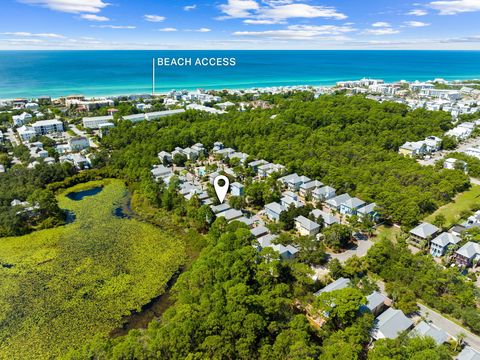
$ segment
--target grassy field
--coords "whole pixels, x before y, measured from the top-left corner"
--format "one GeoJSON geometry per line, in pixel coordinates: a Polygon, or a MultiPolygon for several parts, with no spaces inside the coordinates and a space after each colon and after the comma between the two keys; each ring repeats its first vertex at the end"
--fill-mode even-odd
{"type": "Polygon", "coordinates": [[[476,205],[480,205],[480,186],[476,185],[472,185],[472,187],[467,191],[460,194],[455,197],[454,201],[440,208],[432,214],[425,219],[425,221],[430,222],[434,221],[435,217],[440,214],[444,215],[446,219],[445,227],[450,227],[457,223],[461,220],[461,215],[462,211],[470,211],[472,206],[476,205]]]}
{"type": "Polygon", "coordinates": [[[184,234],[161,230],[153,225],[133,219],[118,218],[113,213],[118,203],[126,196],[126,186],[116,179],[78,185],[59,195],[60,206],[75,213],[76,219],[73,223],[58,228],[39,231],[22,237],[0,239],[0,359],[37,359],[58,358],[70,347],[80,346],[98,334],[107,334],[122,323],[122,318],[133,310],[138,310],[156,296],[162,294],[168,281],[185,261],[186,255],[184,234]],[[80,201],[69,200],[66,193],[103,185],[103,191],[80,201]]]}

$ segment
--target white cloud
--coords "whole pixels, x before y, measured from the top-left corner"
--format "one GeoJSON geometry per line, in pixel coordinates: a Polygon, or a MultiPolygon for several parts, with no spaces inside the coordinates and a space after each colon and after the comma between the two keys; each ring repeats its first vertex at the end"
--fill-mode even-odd
{"type": "Polygon", "coordinates": [[[16,36],[25,37],[32,37],[51,38],[62,39],[66,37],[64,36],[59,34],[49,33],[40,33],[20,32],[2,32],[0,35],[16,36]]]}
{"type": "Polygon", "coordinates": [[[223,18],[242,18],[251,17],[252,15],[251,11],[256,10],[260,8],[259,4],[253,0],[228,0],[228,4],[223,4],[219,6],[220,10],[227,15],[223,18]]]}
{"type": "Polygon", "coordinates": [[[407,15],[418,16],[424,16],[428,14],[429,13],[425,10],[419,9],[414,9],[408,12],[407,11],[407,15]]]}
{"type": "Polygon", "coordinates": [[[389,35],[398,34],[399,32],[400,31],[390,28],[377,28],[375,29],[368,29],[364,31],[364,34],[379,36],[385,35],[389,35]]]}
{"type": "Polygon", "coordinates": [[[194,32],[205,33],[209,32],[212,30],[208,28],[200,28],[198,29],[193,30],[194,32]]]}
{"type": "Polygon", "coordinates": [[[346,15],[337,11],[334,7],[318,6],[300,3],[294,3],[290,0],[275,0],[263,1],[264,5],[260,5],[257,1],[251,0],[228,0],[228,4],[223,4],[219,6],[220,10],[226,15],[218,19],[241,18],[256,20],[268,20],[272,24],[277,24],[291,18],[330,18],[340,20],[347,19],[346,15]]]}
{"type": "Polygon", "coordinates": [[[33,39],[17,38],[19,39],[14,38],[12,39],[6,39],[1,41],[6,41],[12,43],[33,43],[35,44],[42,43],[45,41],[38,39],[33,39]]]}
{"type": "Polygon", "coordinates": [[[91,25],[91,27],[97,28],[101,28],[118,29],[136,29],[136,26],[132,26],[128,25],[129,26],[117,25],[91,25]]]}
{"type": "Polygon", "coordinates": [[[429,3],[429,6],[434,9],[439,11],[440,15],[454,15],[460,13],[480,11],[480,0],[446,0],[444,1],[434,1],[429,3]]]}
{"type": "Polygon", "coordinates": [[[107,21],[111,20],[108,17],[95,15],[96,14],[82,14],[80,17],[83,19],[91,21],[96,21],[100,22],[107,21]]]}
{"type": "MultiPolygon", "coordinates": [[[[301,39],[324,38],[335,36],[343,35],[357,30],[349,26],[322,25],[320,26],[298,25],[291,25],[284,29],[263,31],[237,31],[232,34],[236,36],[253,37],[263,37],[275,39],[295,39],[299,40],[301,39]]],[[[336,39],[341,39],[337,37],[336,39]]]]}
{"type": "Polygon", "coordinates": [[[37,5],[48,8],[52,10],[63,12],[72,13],[97,13],[110,4],[103,2],[103,0],[18,0],[19,2],[28,4],[33,5],[37,5]]]}
{"type": "Polygon", "coordinates": [[[144,15],[144,19],[147,21],[152,22],[163,22],[166,18],[163,16],[147,14],[148,15],[144,15]]]}
{"type": "Polygon", "coordinates": [[[404,25],[408,27],[425,27],[431,25],[428,23],[417,21],[407,21],[403,23],[405,24],[404,25]]]}
{"type": "Polygon", "coordinates": [[[285,20],[291,18],[331,18],[339,20],[347,19],[347,16],[339,12],[334,8],[330,7],[318,6],[297,3],[295,4],[290,4],[265,8],[261,8],[258,12],[258,17],[261,18],[266,19],[285,20]]]}
{"type": "Polygon", "coordinates": [[[163,32],[174,32],[178,31],[178,29],[170,27],[165,28],[159,29],[156,31],[163,32]]]}
{"type": "Polygon", "coordinates": [[[376,22],[371,25],[374,27],[391,27],[391,25],[387,22],[376,22]]]}
{"type": "Polygon", "coordinates": [[[193,4],[195,5],[188,5],[183,7],[184,10],[186,11],[190,11],[196,9],[197,5],[193,4]]]}
{"type": "Polygon", "coordinates": [[[285,21],[279,20],[258,19],[257,19],[247,19],[243,21],[243,23],[251,25],[266,25],[281,24],[285,24],[285,21]]]}

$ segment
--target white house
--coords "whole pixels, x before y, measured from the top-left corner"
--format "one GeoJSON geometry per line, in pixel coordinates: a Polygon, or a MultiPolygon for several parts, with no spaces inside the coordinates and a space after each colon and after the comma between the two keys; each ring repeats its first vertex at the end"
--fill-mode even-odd
{"type": "Polygon", "coordinates": [[[18,133],[22,141],[29,141],[34,137],[37,135],[33,127],[29,127],[24,125],[17,129],[17,133],[18,133]]]}
{"type": "Polygon", "coordinates": [[[32,115],[26,112],[23,113],[19,115],[12,116],[13,122],[15,126],[21,126],[27,123],[32,120],[32,115]]]}

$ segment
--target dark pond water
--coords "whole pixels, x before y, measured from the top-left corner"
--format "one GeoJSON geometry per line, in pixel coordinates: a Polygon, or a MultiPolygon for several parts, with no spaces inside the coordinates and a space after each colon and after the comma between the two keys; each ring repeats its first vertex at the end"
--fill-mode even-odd
{"type": "Polygon", "coordinates": [[[76,192],[72,192],[68,194],[67,195],[68,198],[75,201],[79,201],[86,197],[91,196],[93,196],[101,192],[104,189],[101,187],[93,187],[93,188],[81,191],[76,192]]]}

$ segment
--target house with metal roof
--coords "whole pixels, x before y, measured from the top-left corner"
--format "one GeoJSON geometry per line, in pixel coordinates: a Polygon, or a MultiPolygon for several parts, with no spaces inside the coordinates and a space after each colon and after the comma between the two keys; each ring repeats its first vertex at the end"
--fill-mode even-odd
{"type": "Polygon", "coordinates": [[[449,336],[446,332],[432,324],[422,321],[417,324],[411,332],[409,336],[431,337],[439,346],[444,343],[448,340],[449,336]]]}
{"type": "Polygon", "coordinates": [[[342,277],[341,277],[323,288],[314,293],[315,296],[319,296],[321,293],[330,292],[343,289],[349,287],[351,282],[350,283],[350,279],[342,277]]]}
{"type": "Polygon", "coordinates": [[[422,247],[429,243],[432,238],[437,235],[440,229],[430,223],[424,222],[419,225],[411,230],[410,231],[410,240],[414,245],[418,247],[422,247]]]}
{"type": "Polygon", "coordinates": [[[432,256],[439,257],[443,256],[446,252],[448,248],[457,244],[461,241],[461,238],[451,233],[444,232],[434,238],[431,242],[431,247],[430,252],[432,256]]]}
{"type": "Polygon", "coordinates": [[[317,221],[321,217],[323,220],[325,228],[326,227],[330,226],[336,223],[340,223],[338,219],[333,215],[329,213],[323,211],[319,209],[313,209],[310,214],[312,214],[317,221]]]}
{"type": "Polygon", "coordinates": [[[463,266],[467,267],[471,266],[476,267],[480,262],[480,244],[473,242],[468,242],[455,252],[454,257],[456,262],[459,266],[463,266]]]}
{"type": "Polygon", "coordinates": [[[276,202],[273,202],[266,205],[265,206],[265,213],[268,218],[273,221],[279,221],[281,212],[285,211],[285,208],[280,204],[276,202]]]}
{"type": "Polygon", "coordinates": [[[286,246],[279,244],[273,244],[272,241],[279,236],[276,235],[268,234],[257,239],[258,244],[257,246],[257,250],[260,251],[267,247],[269,247],[278,252],[283,259],[289,259],[294,257],[299,250],[295,247],[291,245],[286,246]]]}
{"type": "Polygon", "coordinates": [[[299,216],[294,219],[295,226],[297,230],[301,236],[313,236],[319,233],[320,229],[320,225],[313,221],[303,216],[299,216]]]}
{"type": "Polygon", "coordinates": [[[218,217],[226,217],[224,218],[228,221],[236,220],[239,219],[243,217],[243,213],[239,210],[233,209],[230,209],[226,210],[215,215],[218,217]]]}
{"type": "Polygon", "coordinates": [[[317,188],[319,188],[323,186],[324,184],[321,182],[317,180],[315,180],[301,184],[299,191],[300,195],[305,197],[306,196],[313,193],[312,192],[317,188]]]}
{"type": "Polygon", "coordinates": [[[374,291],[374,292],[366,297],[367,301],[367,303],[366,304],[361,306],[361,310],[363,311],[367,311],[371,313],[375,316],[377,316],[381,314],[388,306],[391,302],[391,300],[382,294],[378,292],[374,291]]]}
{"type": "Polygon", "coordinates": [[[333,187],[327,186],[322,186],[324,187],[317,188],[312,191],[312,197],[315,201],[320,202],[330,199],[336,196],[336,191],[333,187]]]}
{"type": "Polygon", "coordinates": [[[372,333],[372,337],[376,340],[385,338],[394,339],[398,337],[399,333],[410,329],[413,325],[412,320],[406,317],[402,311],[391,308],[389,308],[375,319],[373,328],[372,333]]]}
{"type": "Polygon", "coordinates": [[[369,203],[371,204],[366,204],[362,207],[357,210],[357,214],[356,215],[361,219],[368,218],[373,221],[375,221],[375,222],[379,220],[379,215],[377,211],[376,210],[376,206],[378,206],[374,203],[369,203]]]}
{"type": "Polygon", "coordinates": [[[268,234],[269,232],[268,228],[267,228],[263,226],[259,226],[250,230],[251,234],[256,238],[259,238],[263,236],[268,234]]]}
{"type": "Polygon", "coordinates": [[[213,214],[218,214],[220,213],[228,210],[232,208],[230,206],[227,202],[218,205],[214,205],[210,206],[211,210],[215,213],[213,214]]]}
{"type": "Polygon", "coordinates": [[[325,205],[332,210],[334,210],[339,211],[342,203],[343,204],[344,203],[352,197],[349,194],[345,193],[326,200],[325,205]]]}
{"type": "Polygon", "coordinates": [[[353,197],[340,204],[340,213],[344,214],[345,215],[357,215],[357,210],[365,206],[365,202],[355,197],[353,197]]]}
{"type": "Polygon", "coordinates": [[[480,352],[468,346],[465,346],[464,348],[459,354],[456,359],[459,360],[480,360],[480,352]]]}

